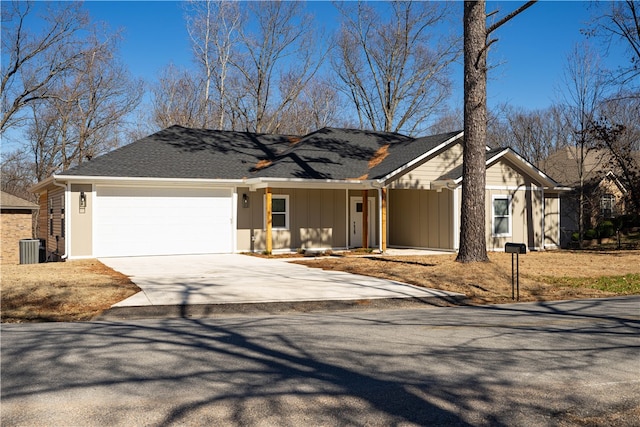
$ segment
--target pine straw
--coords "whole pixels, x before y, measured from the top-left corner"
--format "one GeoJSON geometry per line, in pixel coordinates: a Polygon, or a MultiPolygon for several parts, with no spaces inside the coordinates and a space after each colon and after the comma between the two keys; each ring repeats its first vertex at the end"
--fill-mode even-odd
{"type": "Polygon", "coordinates": [[[95,259],[55,263],[12,265],[2,265],[1,311],[2,322],[20,323],[25,322],[68,321],[89,320],[116,303],[140,291],[138,287],[126,276],[114,271],[95,259]]]}
{"type": "MultiPolygon", "coordinates": [[[[394,280],[419,286],[462,293],[466,295],[472,304],[488,304],[512,302],[511,266],[512,255],[504,253],[489,253],[490,262],[463,264],[455,262],[455,255],[409,256],[352,256],[323,258],[295,262],[318,268],[343,271],[394,280]]],[[[543,301],[607,297],[621,295],[640,294],[640,251],[608,252],[546,251],[528,253],[520,256],[520,301],[543,301]],[[621,291],[620,286],[604,290],[594,284],[596,278],[613,277],[612,281],[626,284],[621,291]]]]}

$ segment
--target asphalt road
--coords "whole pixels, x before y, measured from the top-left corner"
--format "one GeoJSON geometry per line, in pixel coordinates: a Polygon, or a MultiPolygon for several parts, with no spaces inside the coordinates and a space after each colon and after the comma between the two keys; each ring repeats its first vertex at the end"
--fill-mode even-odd
{"type": "Polygon", "coordinates": [[[640,296],[602,300],[474,307],[458,307],[208,319],[175,319],[116,322],[2,325],[1,426],[76,426],[115,425],[140,426],[195,425],[240,426],[365,425],[510,425],[574,425],[585,420],[617,425],[638,425],[640,388],[640,296]]]}

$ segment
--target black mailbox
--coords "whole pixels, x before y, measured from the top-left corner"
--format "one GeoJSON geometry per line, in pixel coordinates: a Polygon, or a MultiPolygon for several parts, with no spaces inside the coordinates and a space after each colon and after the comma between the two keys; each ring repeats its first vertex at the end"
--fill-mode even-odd
{"type": "Polygon", "coordinates": [[[506,243],[505,246],[505,252],[508,253],[522,254],[526,254],[526,245],[523,243],[506,243]]]}

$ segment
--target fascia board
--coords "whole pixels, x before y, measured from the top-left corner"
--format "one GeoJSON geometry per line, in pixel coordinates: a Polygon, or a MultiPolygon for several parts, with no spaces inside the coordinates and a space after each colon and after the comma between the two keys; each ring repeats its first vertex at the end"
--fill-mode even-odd
{"type": "MultiPolygon", "coordinates": [[[[496,162],[501,158],[505,156],[509,156],[517,161],[522,163],[531,171],[532,171],[531,175],[537,175],[541,178],[546,181],[547,187],[552,188],[564,188],[562,187],[558,187],[558,183],[538,169],[525,159],[519,155],[509,148],[505,148],[492,157],[486,160],[486,167],[496,162]]],[[[462,183],[462,176],[455,179],[454,182],[458,184],[462,183]]]]}
{"type": "Polygon", "coordinates": [[[557,186],[558,183],[525,159],[521,156],[512,150],[508,148],[505,150],[510,155],[516,158],[527,166],[531,170],[549,183],[551,183],[550,187],[551,186],[557,186]]]}
{"type": "Polygon", "coordinates": [[[610,171],[608,171],[605,175],[605,177],[608,177],[612,179],[621,191],[625,194],[628,192],[626,188],[622,183],[614,172],[610,171]]]}
{"type": "Polygon", "coordinates": [[[30,191],[35,193],[52,184],[61,183],[87,183],[102,184],[125,185],[147,184],[160,185],[175,185],[179,186],[202,185],[224,187],[243,185],[244,179],[227,180],[219,179],[201,179],[179,178],[164,178],[142,177],[116,177],[94,176],[64,175],[53,175],[30,188],[30,191]]]}
{"type": "Polygon", "coordinates": [[[395,176],[401,173],[419,163],[446,147],[446,146],[459,139],[464,136],[464,132],[460,132],[437,146],[431,150],[412,160],[394,171],[393,171],[382,178],[378,180],[386,184],[394,180],[395,176]]]}
{"type": "Polygon", "coordinates": [[[345,189],[372,189],[377,187],[377,180],[334,180],[328,179],[324,180],[318,179],[288,178],[252,178],[245,180],[245,184],[249,185],[252,190],[262,189],[270,187],[297,188],[322,188],[345,189]]]}
{"type": "Polygon", "coordinates": [[[53,183],[54,179],[54,175],[51,176],[35,184],[28,189],[29,192],[34,193],[38,193],[44,188],[48,186],[53,183]]]}

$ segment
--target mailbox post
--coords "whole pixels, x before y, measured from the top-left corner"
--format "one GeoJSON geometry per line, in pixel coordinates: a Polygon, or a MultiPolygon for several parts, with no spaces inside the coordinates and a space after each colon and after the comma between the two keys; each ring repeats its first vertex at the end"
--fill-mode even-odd
{"type": "Polygon", "coordinates": [[[512,300],[516,299],[515,298],[514,285],[514,254],[516,258],[517,269],[515,277],[517,285],[517,299],[519,302],[519,254],[526,254],[526,245],[523,243],[505,243],[505,253],[512,253],[512,300]]]}

